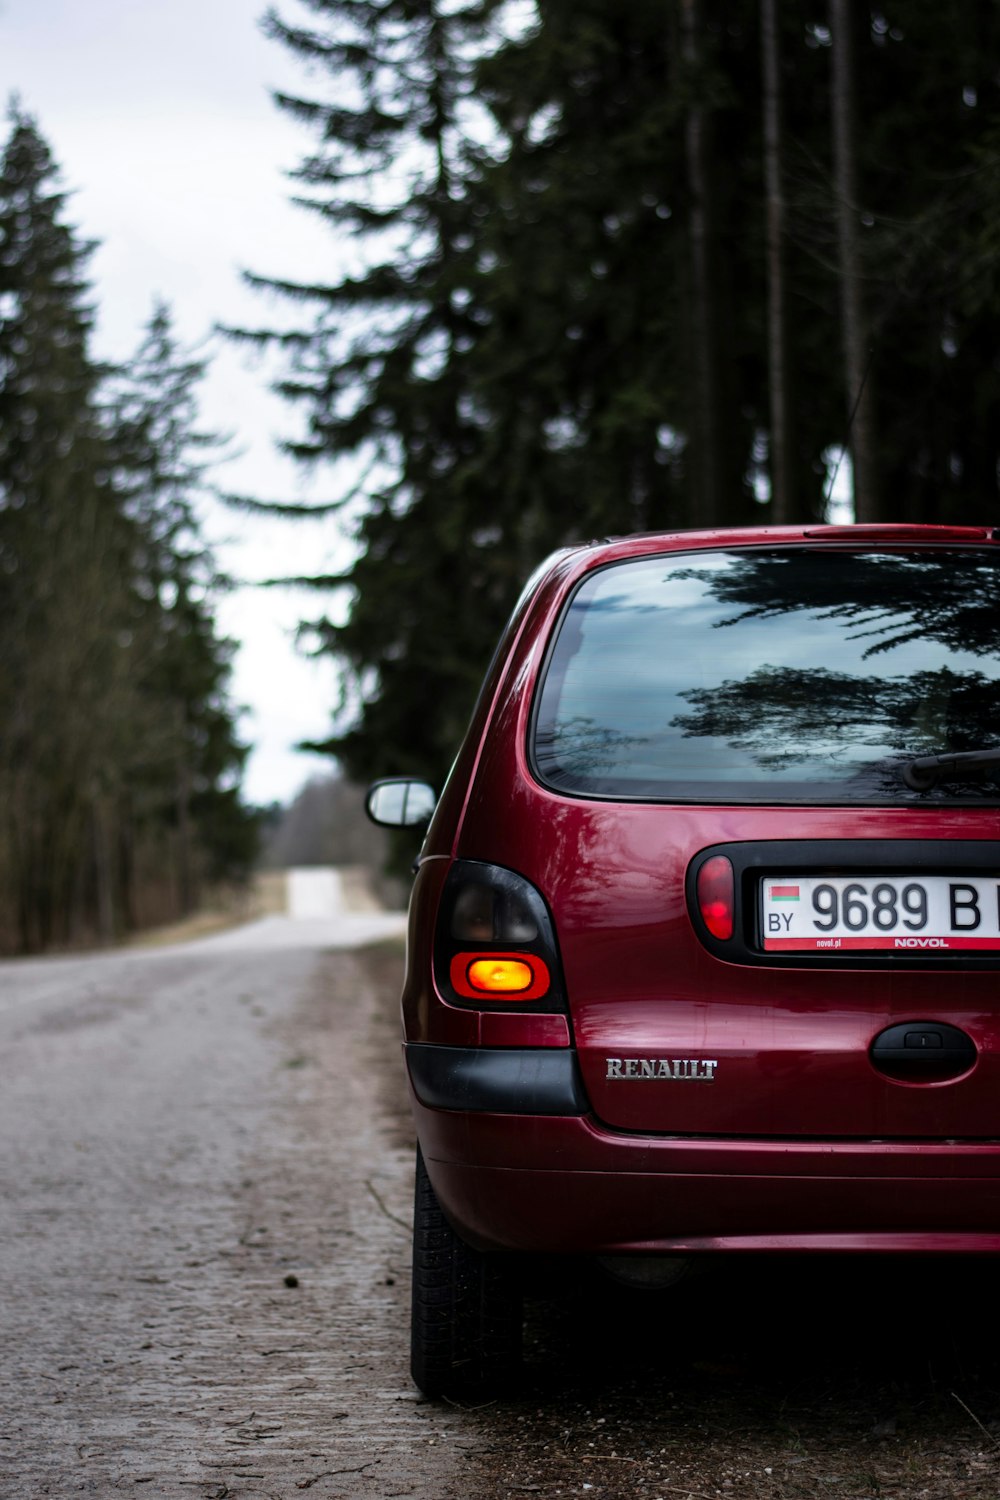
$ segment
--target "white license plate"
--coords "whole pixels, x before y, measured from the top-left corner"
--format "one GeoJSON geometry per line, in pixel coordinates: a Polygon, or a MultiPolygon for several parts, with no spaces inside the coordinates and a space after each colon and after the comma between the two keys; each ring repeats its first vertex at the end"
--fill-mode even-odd
{"type": "Polygon", "coordinates": [[[825,877],[779,876],[764,878],[761,891],[763,949],[770,951],[832,951],[877,950],[903,952],[1000,950],[1000,873],[991,876],[909,875],[902,874],[825,877]]]}

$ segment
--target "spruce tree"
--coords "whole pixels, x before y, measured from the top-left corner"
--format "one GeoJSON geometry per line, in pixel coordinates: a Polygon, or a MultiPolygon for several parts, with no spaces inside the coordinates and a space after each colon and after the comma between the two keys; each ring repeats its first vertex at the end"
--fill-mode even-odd
{"type": "Polygon", "coordinates": [[[6,826],[7,887],[17,908],[18,943],[25,949],[63,939],[93,911],[106,936],[113,926],[113,806],[120,765],[118,725],[129,723],[135,691],[126,642],[134,617],[128,565],[131,540],[116,508],[95,394],[101,374],[89,356],[90,313],[84,274],[89,249],[64,222],[64,203],[49,150],[32,121],[15,107],[10,138],[0,169],[0,555],[3,561],[0,639],[4,668],[0,690],[0,765],[6,826]]]}
{"type": "Polygon", "coordinates": [[[1000,45],[1000,11],[986,0],[934,12],[912,0],[865,14],[852,51],[853,130],[832,131],[834,33],[828,1],[772,9],[763,67],[759,0],[538,0],[532,11],[427,0],[311,0],[315,30],[294,30],[271,18],[270,33],[329,75],[325,101],[282,100],[320,139],[299,173],[307,197],[358,259],[354,271],[326,286],[278,285],[313,315],[282,336],[290,368],[279,388],[309,414],[305,438],[289,449],[308,462],[357,455],[370,465],[348,497],[361,502],[360,557],[339,580],[347,610],[313,624],[315,649],[337,653],[351,668],[337,732],[327,744],[358,775],[419,769],[437,779],[447,764],[516,585],[547,550],[593,535],[662,526],[826,519],[829,465],[858,437],[867,519],[994,519],[999,498],[1000,382],[996,367],[997,84],[990,60],[1000,45]],[[787,369],[774,431],[768,369],[787,369]],[[845,308],[852,331],[849,361],[842,357],[845,308]]]}
{"type": "MultiPolygon", "coordinates": [[[[135,529],[135,583],[144,608],[141,629],[136,632],[138,680],[148,726],[156,723],[155,754],[147,754],[145,773],[135,789],[132,817],[151,834],[159,823],[169,834],[166,853],[176,881],[180,909],[188,912],[197,905],[203,876],[218,878],[244,873],[254,850],[254,820],[239,801],[237,782],[248,750],[238,739],[228,692],[234,644],[218,635],[213,607],[225,585],[203,540],[200,510],[211,493],[207,470],[223,449],[222,437],[200,429],[197,395],[207,364],[178,347],[168,306],[157,302],[136,356],[113,380],[110,414],[116,457],[115,481],[121,507],[135,529]]],[[[138,872],[128,871],[127,887],[135,884],[138,872]]]]}
{"type": "Polygon", "coordinates": [[[162,839],[180,820],[176,787],[182,769],[189,781],[190,847],[233,852],[232,825],[248,826],[237,805],[241,755],[224,695],[229,649],[215,634],[193,518],[189,395],[197,370],[173,364],[168,330],[162,318],[155,325],[133,396],[110,403],[107,372],[90,356],[91,313],[85,273],[89,249],[65,220],[65,198],[51,154],[33,121],[15,106],[0,170],[0,663],[0,945],[27,950],[114,936],[138,920],[176,915],[177,892],[151,896],[162,880],[162,839]],[[228,828],[221,806],[233,804],[228,828]]]}
{"type": "Polygon", "coordinates": [[[882,519],[997,521],[1000,508],[1000,376],[995,358],[1000,332],[995,262],[982,254],[984,225],[996,220],[1000,166],[995,125],[1000,109],[1000,80],[993,62],[1000,48],[1000,10],[987,0],[929,10],[917,0],[897,0],[885,14],[875,13],[858,57],[859,193],[871,335],[878,483],[882,519]]]}
{"type": "Polygon", "coordinates": [[[440,779],[473,702],[484,656],[516,589],[517,568],[501,547],[488,493],[475,492],[467,476],[483,467],[484,416],[475,403],[470,362],[479,336],[474,235],[470,231],[469,119],[477,112],[472,69],[489,36],[496,0],[388,0],[377,7],[354,0],[309,0],[318,29],[293,28],[271,14],[267,30],[326,77],[323,99],[280,97],[279,103],[313,130],[319,143],[296,174],[302,202],[329,222],[354,264],[340,279],[323,286],[253,280],[285,295],[303,314],[297,330],[279,335],[263,331],[241,335],[260,344],[280,343],[289,355],[289,372],[278,388],[303,411],[305,431],[287,450],[305,462],[352,459],[354,475],[340,501],[362,500],[358,559],[341,580],[315,579],[320,588],[338,582],[353,600],[346,622],[328,617],[310,623],[318,650],[334,649],[347,667],[346,703],[365,705],[352,726],[326,744],[362,775],[408,767],[440,779]],[[427,681],[433,681],[433,712],[427,712],[427,681]]]}

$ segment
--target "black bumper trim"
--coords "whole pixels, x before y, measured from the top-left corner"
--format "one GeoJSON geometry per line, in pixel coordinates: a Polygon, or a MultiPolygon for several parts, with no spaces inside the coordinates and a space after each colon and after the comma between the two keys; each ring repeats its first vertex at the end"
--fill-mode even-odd
{"type": "Polygon", "coordinates": [[[515,1049],[473,1048],[412,1043],[404,1048],[412,1084],[419,1103],[429,1107],[454,1111],[536,1115],[561,1115],[578,1116],[589,1112],[573,1049],[515,1049]]]}

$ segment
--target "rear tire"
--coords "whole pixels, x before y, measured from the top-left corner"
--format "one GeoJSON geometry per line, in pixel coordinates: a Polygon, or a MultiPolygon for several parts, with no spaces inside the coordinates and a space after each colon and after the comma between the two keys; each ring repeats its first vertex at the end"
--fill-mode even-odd
{"type": "Polygon", "coordinates": [[[437,1199],[417,1147],[413,1244],[411,1371],[415,1383],[427,1396],[469,1400],[498,1391],[511,1381],[521,1362],[522,1298],[513,1256],[484,1254],[468,1246],[451,1227],[437,1199]]]}

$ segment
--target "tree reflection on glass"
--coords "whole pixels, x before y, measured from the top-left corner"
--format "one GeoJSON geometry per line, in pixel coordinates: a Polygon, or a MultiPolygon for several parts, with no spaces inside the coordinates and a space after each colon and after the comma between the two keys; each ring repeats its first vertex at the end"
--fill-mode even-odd
{"type": "MultiPolygon", "coordinates": [[[[947,668],[898,679],[853,676],[820,668],[805,670],[764,666],[742,680],[729,680],[708,690],[693,688],[680,694],[694,710],[670,721],[684,736],[721,738],[768,770],[793,772],[825,761],[834,773],[838,764],[850,769],[856,789],[859,777],[873,788],[872,772],[879,767],[878,785],[899,791],[899,763],[916,755],[935,753],[945,745],[952,751],[969,751],[1000,741],[1000,708],[996,682],[979,672],[956,673],[947,668]]],[[[969,787],[997,780],[998,771],[985,778],[969,778],[969,787]]],[[[948,785],[954,795],[959,783],[951,777],[948,785]]]]}
{"type": "MultiPolygon", "coordinates": [[[[637,559],[596,572],[581,584],[565,619],[540,697],[535,744],[536,768],[549,783],[581,794],[709,800],[737,796],[754,800],[914,800],[901,778],[901,766],[915,756],[969,751],[1000,745],[1000,551],[983,548],[864,552],[804,547],[778,550],[720,551],[637,559]]],[[[921,797],[943,800],[996,794],[1000,774],[992,771],[958,780],[952,775],[921,797]]]]}
{"type": "Polygon", "coordinates": [[[706,583],[721,605],[739,607],[740,613],[715,621],[715,629],[727,628],[751,619],[770,619],[808,607],[827,620],[844,622],[849,640],[869,640],[865,656],[883,653],[911,641],[932,639],[953,650],[978,655],[1000,655],[1000,591],[996,559],[982,552],[840,553],[826,549],[817,551],[729,554],[727,569],[713,573],[709,581],[701,569],[681,569],[671,575],[676,583],[693,579],[706,583]]]}
{"type": "Polygon", "coordinates": [[[568,789],[585,789],[593,779],[612,772],[623,751],[632,751],[643,742],[639,737],[622,733],[597,724],[592,718],[579,715],[556,725],[540,726],[535,739],[535,761],[543,775],[553,775],[568,789]]]}

